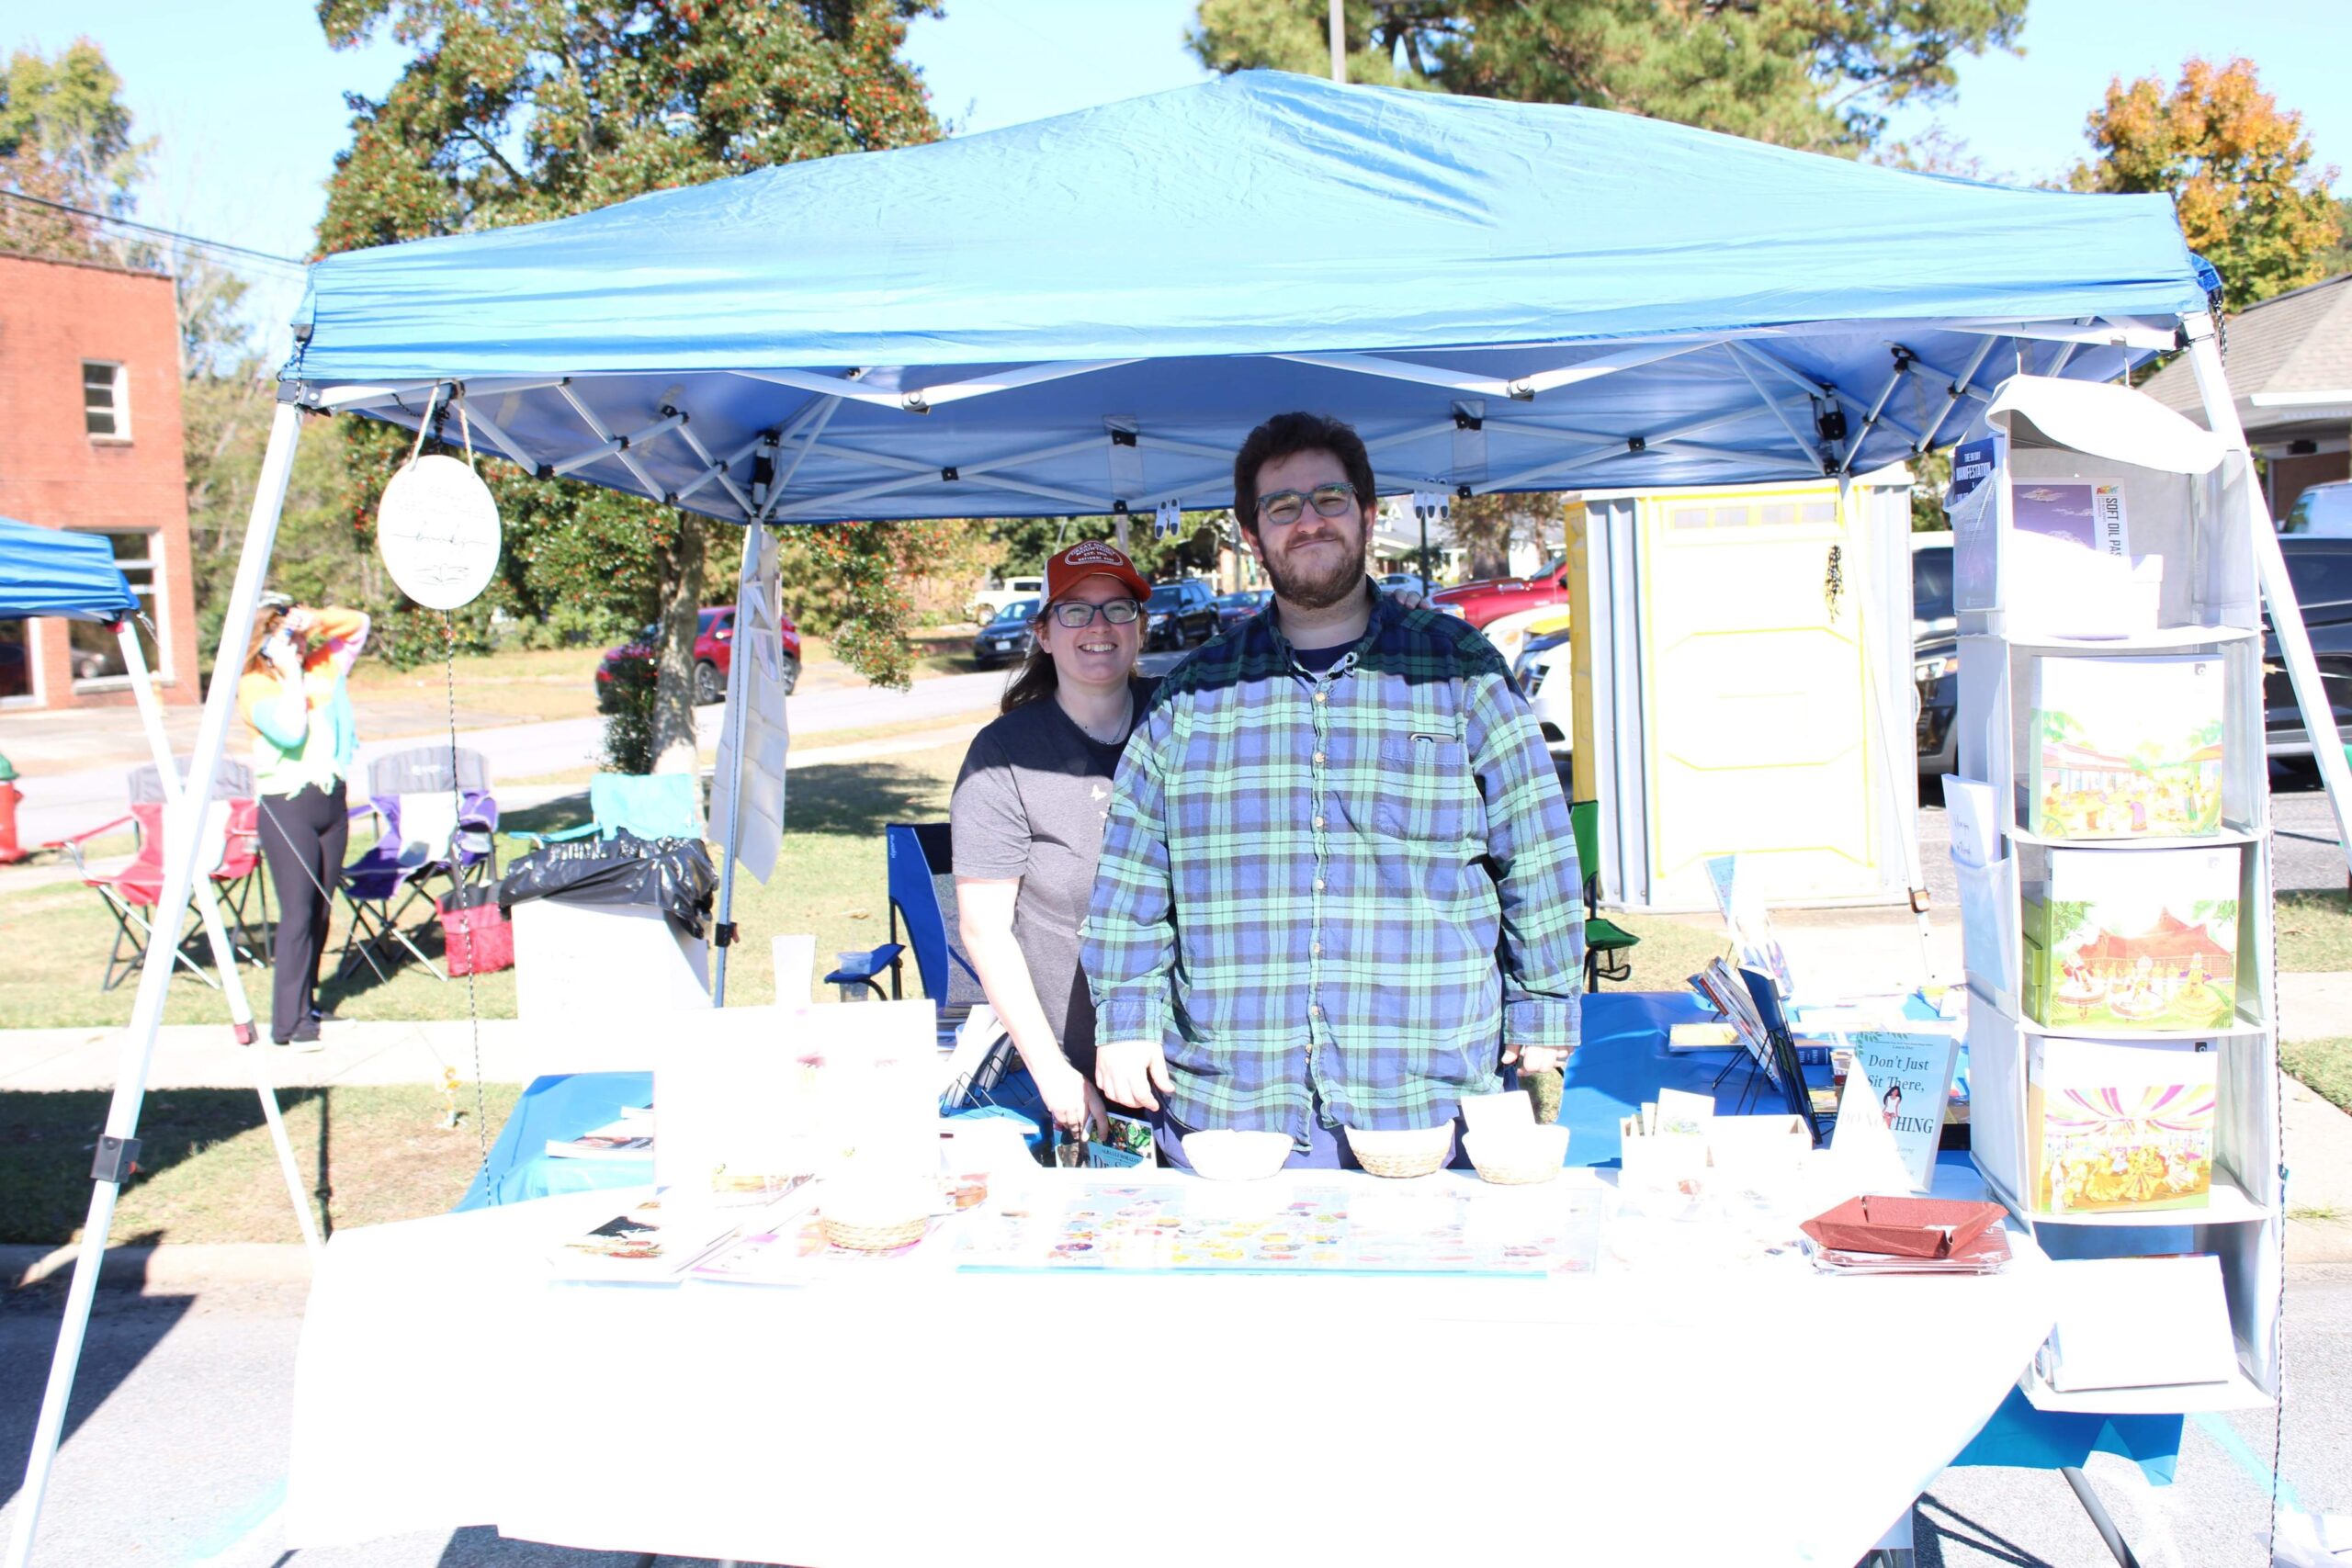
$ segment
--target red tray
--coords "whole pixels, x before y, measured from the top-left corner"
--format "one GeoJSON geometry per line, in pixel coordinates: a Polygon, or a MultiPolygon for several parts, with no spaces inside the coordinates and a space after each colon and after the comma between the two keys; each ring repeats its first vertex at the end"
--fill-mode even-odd
{"type": "Polygon", "coordinates": [[[1803,1224],[1800,1228],[1822,1247],[1842,1251],[1876,1253],[1915,1258],[1944,1258],[1964,1248],[2004,1216],[1999,1204],[1893,1196],[1867,1196],[1848,1201],[1803,1224]]]}

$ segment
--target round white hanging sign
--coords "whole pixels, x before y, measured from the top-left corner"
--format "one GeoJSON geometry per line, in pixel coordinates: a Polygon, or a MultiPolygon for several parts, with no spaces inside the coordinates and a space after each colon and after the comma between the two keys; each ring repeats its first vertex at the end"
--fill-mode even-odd
{"type": "Polygon", "coordinates": [[[425,607],[449,611],[470,602],[484,590],[497,567],[502,543],[501,523],[492,492],[467,463],[449,456],[429,455],[406,465],[389,483],[379,503],[377,531],[379,553],[394,581],[408,597],[425,607]]]}

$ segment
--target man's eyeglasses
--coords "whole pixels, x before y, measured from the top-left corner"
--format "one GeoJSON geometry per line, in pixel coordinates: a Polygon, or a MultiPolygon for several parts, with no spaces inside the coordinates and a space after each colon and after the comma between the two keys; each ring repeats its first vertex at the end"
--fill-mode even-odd
{"type": "Polygon", "coordinates": [[[1104,621],[1112,625],[1123,626],[1135,622],[1142,612],[1142,605],[1134,599],[1116,599],[1098,604],[1083,601],[1069,601],[1057,604],[1052,608],[1052,615],[1060,626],[1073,629],[1082,628],[1091,624],[1098,613],[1104,621]]]}
{"type": "Polygon", "coordinates": [[[1333,482],[1317,486],[1310,491],[1286,490],[1267,493],[1258,498],[1257,510],[1263,520],[1284,527],[1298,521],[1309,504],[1324,518],[1344,517],[1359,508],[1356,494],[1350,484],[1333,482]]]}

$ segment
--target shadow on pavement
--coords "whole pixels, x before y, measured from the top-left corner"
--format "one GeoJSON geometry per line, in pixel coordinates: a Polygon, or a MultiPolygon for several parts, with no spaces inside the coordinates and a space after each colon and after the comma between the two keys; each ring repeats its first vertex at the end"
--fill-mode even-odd
{"type": "MultiPolygon", "coordinates": [[[[20,1489],[63,1312],[68,1273],[61,1273],[39,1284],[0,1294],[0,1506],[14,1500],[20,1489]]],[[[194,1297],[137,1295],[127,1286],[100,1284],[63,1427],[62,1448],[188,1312],[194,1297]]],[[[116,1237],[119,1246],[150,1245],[158,1238],[152,1234],[116,1237]]]]}

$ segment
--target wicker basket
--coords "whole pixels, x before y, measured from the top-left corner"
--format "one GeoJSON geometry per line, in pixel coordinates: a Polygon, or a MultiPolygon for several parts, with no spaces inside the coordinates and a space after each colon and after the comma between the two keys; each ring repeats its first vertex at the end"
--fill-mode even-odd
{"type": "Polygon", "coordinates": [[[928,1225],[928,1216],[920,1214],[909,1219],[882,1224],[820,1216],[823,1235],[830,1245],[842,1249],[867,1252],[889,1251],[913,1244],[923,1236],[928,1225]]]}
{"type": "Polygon", "coordinates": [[[1351,1153],[1362,1168],[1375,1176],[1395,1179],[1414,1179],[1442,1170],[1452,1154],[1453,1138],[1451,1126],[1401,1133],[1360,1132],[1350,1128],[1347,1134],[1351,1153]]]}
{"type": "Polygon", "coordinates": [[[1546,1183],[1560,1176],[1566,1150],[1566,1128],[1545,1126],[1515,1130],[1511,1135],[1498,1137],[1473,1134],[1464,1139],[1464,1146],[1481,1179],[1494,1185],[1524,1185],[1546,1183]]]}

